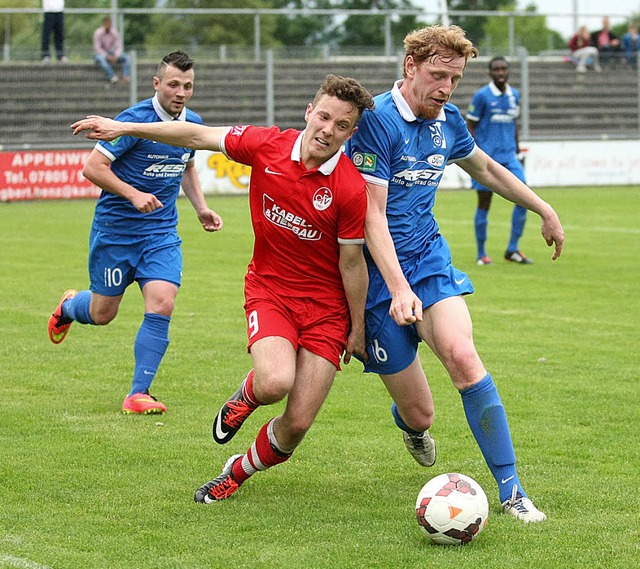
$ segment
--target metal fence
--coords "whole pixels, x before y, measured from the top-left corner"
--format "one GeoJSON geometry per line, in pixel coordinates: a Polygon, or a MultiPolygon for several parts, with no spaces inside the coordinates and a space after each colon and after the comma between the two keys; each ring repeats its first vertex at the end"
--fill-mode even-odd
{"type": "MultiPolygon", "coordinates": [[[[165,17],[182,17],[186,15],[227,16],[242,16],[253,20],[253,41],[248,49],[252,52],[252,57],[257,61],[263,58],[265,51],[263,44],[263,19],[270,16],[329,16],[339,20],[347,17],[368,18],[384,18],[383,31],[383,46],[375,47],[372,51],[365,47],[368,53],[387,56],[392,56],[397,49],[392,36],[392,22],[400,18],[413,17],[426,24],[441,21],[443,16],[433,1],[433,8],[422,10],[309,9],[278,9],[228,8],[224,9],[206,8],[177,9],[173,8],[118,8],[115,1],[115,7],[109,11],[118,29],[125,30],[128,22],[137,17],[156,14],[165,17]]],[[[446,17],[471,19],[476,18],[489,18],[499,21],[508,37],[508,46],[500,50],[507,55],[515,56],[519,47],[523,45],[516,32],[516,19],[521,18],[533,18],[543,16],[559,18],[571,23],[571,29],[578,29],[578,17],[577,6],[573,13],[542,13],[519,10],[497,10],[493,11],[471,10],[450,10],[446,17]]],[[[3,61],[21,59],[26,56],[20,46],[15,44],[11,39],[13,34],[12,18],[23,13],[37,19],[42,16],[42,10],[35,8],[0,8],[0,17],[5,18],[0,32],[4,36],[3,47],[3,61]]],[[[64,11],[70,18],[91,15],[103,15],[108,11],[103,8],[69,8],[64,11]]],[[[327,55],[339,55],[344,48],[325,45],[307,49],[316,53],[321,50],[327,55]]],[[[630,14],[620,14],[609,11],[605,14],[580,14],[580,17],[600,17],[605,16],[627,18],[630,14]]],[[[491,38],[487,37],[478,43],[483,52],[487,53],[491,51],[491,38]]],[[[141,53],[141,46],[126,46],[141,53]]],[[[348,48],[348,55],[359,55],[348,48]]],[[[233,46],[227,46],[223,49],[233,50],[233,46]]],[[[552,50],[553,46],[549,45],[545,50],[552,50]]],[[[188,46],[192,49],[197,46],[188,46]]]]}

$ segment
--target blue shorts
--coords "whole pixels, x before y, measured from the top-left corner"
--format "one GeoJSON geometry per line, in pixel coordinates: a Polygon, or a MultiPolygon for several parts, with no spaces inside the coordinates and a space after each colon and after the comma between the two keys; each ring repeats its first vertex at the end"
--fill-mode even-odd
{"type": "MultiPolygon", "coordinates": [[[[414,325],[406,326],[398,326],[389,314],[391,300],[385,283],[376,268],[369,266],[370,281],[366,315],[366,327],[367,349],[369,360],[365,366],[365,372],[369,372],[387,375],[399,372],[408,367],[414,360],[421,340],[414,325]]],[[[443,237],[438,236],[421,257],[401,265],[414,293],[422,300],[423,310],[445,298],[473,293],[474,289],[468,276],[454,267],[451,263],[449,247],[443,237]]]]}
{"type": "Polygon", "coordinates": [[[146,235],[141,237],[125,235],[112,234],[92,229],[90,236],[89,269],[91,291],[106,296],[121,296],[131,283],[137,280],[141,289],[149,280],[164,280],[180,286],[182,273],[182,263],[181,240],[176,232],[146,235]]]}
{"type": "MultiPolygon", "coordinates": [[[[522,164],[518,158],[515,157],[510,160],[506,162],[501,162],[499,163],[511,172],[520,180],[524,183],[526,183],[525,174],[524,169],[522,164]]],[[[472,179],[472,189],[479,191],[485,191],[490,192],[491,190],[472,179]]]]}

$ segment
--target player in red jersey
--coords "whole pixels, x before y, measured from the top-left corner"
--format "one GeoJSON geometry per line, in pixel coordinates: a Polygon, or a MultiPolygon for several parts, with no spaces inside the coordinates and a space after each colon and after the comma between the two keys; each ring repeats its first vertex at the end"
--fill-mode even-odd
{"type": "Polygon", "coordinates": [[[365,360],[364,313],[368,277],[362,250],[367,202],[365,181],[342,151],[343,144],[351,137],[364,109],[374,107],[371,95],[354,79],[329,75],[305,111],[306,129],[302,131],[251,126],[207,127],[190,123],[121,123],[93,115],[72,125],[75,134],[88,129],[87,138],[109,140],[125,134],[191,148],[221,151],[230,159],[253,167],[249,191],[252,222],[255,236],[254,251],[245,280],[245,305],[249,350],[254,366],[233,396],[222,407],[213,424],[214,439],[221,444],[228,443],[255,408],[288,398],[284,412],[266,423],[246,453],[231,456],[219,476],[197,489],[194,499],[204,504],[230,497],[252,474],[288,460],[310,427],[330,389],[342,358],[346,365],[354,353],[365,360]]]}

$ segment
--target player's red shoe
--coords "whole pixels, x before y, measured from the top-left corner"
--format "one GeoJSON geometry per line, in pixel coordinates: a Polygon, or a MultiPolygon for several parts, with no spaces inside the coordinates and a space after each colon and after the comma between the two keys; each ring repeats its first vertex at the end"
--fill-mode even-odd
{"type": "Polygon", "coordinates": [[[161,414],[166,412],[167,410],[166,406],[151,395],[147,393],[135,393],[125,398],[122,405],[122,412],[126,414],[161,414]]]}
{"type": "Polygon", "coordinates": [[[77,290],[69,289],[63,293],[62,297],[53,313],[49,319],[48,324],[48,334],[51,341],[55,344],[61,343],[65,338],[73,321],[72,320],[68,320],[62,316],[62,306],[65,301],[73,297],[77,294],[77,290]]]}

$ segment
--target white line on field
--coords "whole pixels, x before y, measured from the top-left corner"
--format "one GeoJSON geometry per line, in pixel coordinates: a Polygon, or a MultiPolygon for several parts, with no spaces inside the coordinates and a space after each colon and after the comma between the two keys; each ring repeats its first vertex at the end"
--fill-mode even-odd
{"type": "Polygon", "coordinates": [[[0,553],[0,563],[6,564],[10,567],[14,567],[20,569],[52,569],[48,567],[25,559],[16,557],[0,553]]]}

